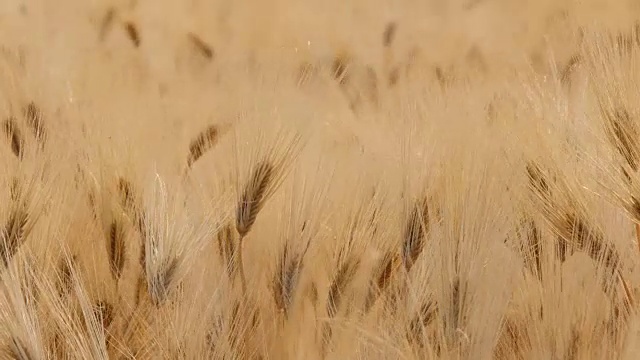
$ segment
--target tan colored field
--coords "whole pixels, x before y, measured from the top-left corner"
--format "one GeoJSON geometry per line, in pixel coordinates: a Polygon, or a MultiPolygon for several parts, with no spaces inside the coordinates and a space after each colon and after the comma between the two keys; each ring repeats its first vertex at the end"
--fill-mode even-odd
{"type": "Polygon", "coordinates": [[[326,1],[246,0],[135,1],[7,0],[0,2],[0,161],[0,352],[7,359],[632,359],[640,357],[640,6],[636,1],[468,0],[326,1]]]}

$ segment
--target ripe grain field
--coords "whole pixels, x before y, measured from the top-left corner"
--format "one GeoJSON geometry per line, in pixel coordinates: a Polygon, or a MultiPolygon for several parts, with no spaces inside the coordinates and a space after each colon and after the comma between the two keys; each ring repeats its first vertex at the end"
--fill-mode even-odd
{"type": "Polygon", "coordinates": [[[435,0],[299,0],[112,0],[5,0],[0,3],[0,287],[0,355],[7,359],[637,359],[640,355],[640,7],[635,1],[435,0]]]}

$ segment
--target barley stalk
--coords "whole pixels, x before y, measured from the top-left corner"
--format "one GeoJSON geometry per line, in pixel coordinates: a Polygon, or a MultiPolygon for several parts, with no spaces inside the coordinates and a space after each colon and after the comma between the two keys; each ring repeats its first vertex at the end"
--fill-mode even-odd
{"type": "Polygon", "coordinates": [[[239,269],[242,287],[246,293],[246,281],[244,269],[243,252],[243,241],[245,237],[250,231],[254,223],[259,212],[262,208],[266,199],[267,190],[273,180],[274,175],[274,167],[269,163],[264,161],[257,164],[254,168],[248,182],[245,186],[236,209],[236,230],[240,236],[238,246],[236,250],[236,263],[239,269]]]}
{"type": "Polygon", "coordinates": [[[8,353],[9,353],[10,358],[18,360],[33,360],[38,359],[32,353],[29,349],[24,343],[23,341],[13,336],[11,343],[8,353]]]}

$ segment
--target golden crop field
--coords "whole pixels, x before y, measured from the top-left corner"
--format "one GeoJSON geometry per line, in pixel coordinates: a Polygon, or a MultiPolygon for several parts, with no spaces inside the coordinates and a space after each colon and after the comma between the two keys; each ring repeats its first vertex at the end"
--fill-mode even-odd
{"type": "Polygon", "coordinates": [[[3,0],[0,9],[0,359],[42,359],[635,359],[640,357],[640,24],[640,4],[634,1],[504,0],[183,0],[3,0]]]}

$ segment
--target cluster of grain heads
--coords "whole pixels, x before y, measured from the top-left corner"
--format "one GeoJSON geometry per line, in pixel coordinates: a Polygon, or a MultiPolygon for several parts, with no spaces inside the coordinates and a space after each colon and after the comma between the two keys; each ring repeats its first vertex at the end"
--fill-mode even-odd
{"type": "Polygon", "coordinates": [[[349,109],[357,116],[364,114],[363,110],[371,109],[376,110],[380,109],[384,95],[389,94],[388,90],[395,88],[401,79],[409,70],[416,55],[417,51],[410,51],[406,58],[398,60],[395,55],[396,50],[395,46],[398,30],[398,23],[394,21],[386,23],[381,33],[382,60],[373,62],[369,59],[359,58],[350,50],[341,48],[329,59],[325,61],[304,61],[297,67],[296,78],[296,83],[298,87],[308,84],[311,79],[319,78],[319,75],[325,76],[335,84],[344,98],[349,109]]]}
{"type": "MultiPolygon", "coordinates": [[[[342,192],[353,191],[351,174],[361,170],[348,163],[344,182],[335,181],[336,193],[329,195],[331,206],[323,213],[318,195],[304,201],[284,193],[280,184],[300,184],[317,175],[303,170],[298,178],[284,180],[295,152],[291,143],[238,141],[238,147],[252,153],[227,167],[210,166],[209,160],[229,160],[220,125],[204,126],[177,155],[176,173],[167,174],[161,163],[152,192],[131,171],[122,175],[122,166],[99,168],[102,183],[89,191],[94,218],[79,225],[73,206],[49,209],[48,216],[79,228],[67,233],[39,220],[38,231],[30,231],[36,219],[32,204],[38,200],[19,176],[10,181],[7,208],[0,226],[3,280],[0,285],[2,345],[0,357],[19,359],[70,358],[226,358],[249,359],[286,358],[346,358],[490,358],[472,350],[490,348],[495,359],[561,358],[578,359],[600,344],[595,337],[624,337],[635,313],[628,258],[600,213],[584,203],[585,186],[577,187],[561,161],[528,161],[524,172],[516,172],[526,189],[503,173],[479,174],[490,154],[472,155],[467,163],[446,168],[445,180],[458,182],[441,193],[430,188],[429,196],[397,185],[393,168],[381,171],[380,189],[389,199],[361,205],[342,192]],[[217,194],[196,199],[196,185],[210,185],[197,177],[205,173],[224,176],[234,172],[236,182],[222,191],[236,191],[231,202],[217,194]],[[599,276],[592,289],[578,283],[591,281],[565,270],[584,259],[599,276]],[[483,175],[507,182],[505,199],[496,186],[465,187],[483,175]],[[37,248],[60,244],[62,256],[37,248]],[[592,301],[595,315],[576,309],[592,301]],[[207,242],[218,256],[201,251],[207,242]],[[517,242],[515,253],[502,246],[517,242]],[[34,260],[29,251],[48,254],[34,260]],[[598,304],[599,289],[608,302],[598,304]],[[579,297],[576,288],[594,293],[579,297]],[[511,206],[520,210],[510,219],[511,206]],[[211,209],[211,203],[220,204],[222,209],[211,209]],[[388,348],[393,355],[381,356],[388,348]],[[608,310],[609,318],[598,318],[608,310]]],[[[362,106],[361,79],[374,104],[382,93],[380,83],[397,86],[401,72],[391,53],[397,49],[398,25],[392,21],[382,31],[383,71],[359,64],[354,56],[337,56],[329,66],[332,78],[354,108],[362,106]]],[[[602,105],[609,144],[622,166],[620,181],[627,189],[625,203],[635,222],[640,224],[640,202],[636,183],[639,165],[636,122],[633,110],[602,105]]],[[[29,102],[21,115],[3,121],[8,160],[30,167],[30,142],[34,137],[41,148],[56,142],[44,129],[42,110],[29,102]]],[[[188,42],[203,59],[212,60],[217,54],[199,35],[188,33],[188,42]]],[[[121,24],[134,47],[141,46],[140,33],[132,21],[121,24]]],[[[358,166],[366,169],[370,149],[358,141],[358,166]]],[[[565,80],[581,57],[571,57],[559,77],[565,80]]],[[[116,12],[111,7],[104,20],[105,34],[115,21],[116,12]]],[[[383,148],[380,163],[396,161],[395,151],[383,148]]],[[[442,84],[450,84],[446,67],[436,70],[442,84]]],[[[317,74],[315,65],[303,66],[304,78],[317,74]]],[[[318,150],[319,154],[340,165],[343,152],[334,158],[318,150]]],[[[259,127],[239,133],[241,138],[265,130],[259,127]]],[[[70,189],[85,192],[80,176],[70,189]]],[[[438,172],[421,160],[418,166],[438,172]]],[[[488,112],[500,112],[498,101],[488,112]]],[[[99,155],[90,160],[101,167],[99,155]]],[[[617,342],[606,349],[622,349],[617,342]]],[[[449,142],[436,143],[448,150],[449,142]]]]}
{"type": "Polygon", "coordinates": [[[32,101],[26,104],[22,109],[21,116],[8,116],[2,123],[2,129],[13,154],[20,160],[24,160],[25,153],[28,142],[20,124],[20,119],[24,119],[27,127],[33,136],[40,151],[44,148],[46,142],[47,134],[44,122],[44,116],[42,110],[32,101]]]}
{"type": "MultiPolygon", "coordinates": [[[[369,312],[372,308],[384,294],[388,292],[391,284],[398,281],[408,279],[410,273],[424,249],[429,228],[430,221],[429,216],[429,206],[427,197],[422,197],[415,202],[410,208],[410,210],[406,217],[402,230],[400,247],[384,253],[379,262],[375,265],[369,290],[364,302],[364,313],[369,312]],[[398,277],[402,274],[405,277],[398,277]],[[403,273],[399,270],[405,270],[403,273]]],[[[389,306],[397,306],[400,304],[392,304],[389,306]]],[[[392,295],[398,295],[394,293],[392,295]]]]}
{"type": "MultiPolygon", "coordinates": [[[[557,257],[562,263],[575,251],[580,251],[585,253],[597,263],[602,265],[606,273],[605,283],[618,276],[622,286],[629,306],[633,301],[629,288],[620,271],[621,262],[617,251],[613,243],[607,240],[600,230],[589,224],[592,222],[586,217],[587,213],[579,199],[568,197],[567,205],[562,204],[560,199],[553,199],[550,194],[548,183],[540,171],[533,171],[536,165],[530,165],[528,169],[532,188],[539,193],[539,195],[545,201],[543,214],[552,227],[557,236],[557,257]]],[[[608,293],[616,290],[608,288],[608,293]]],[[[567,197],[567,191],[563,196],[567,197]]]]}

